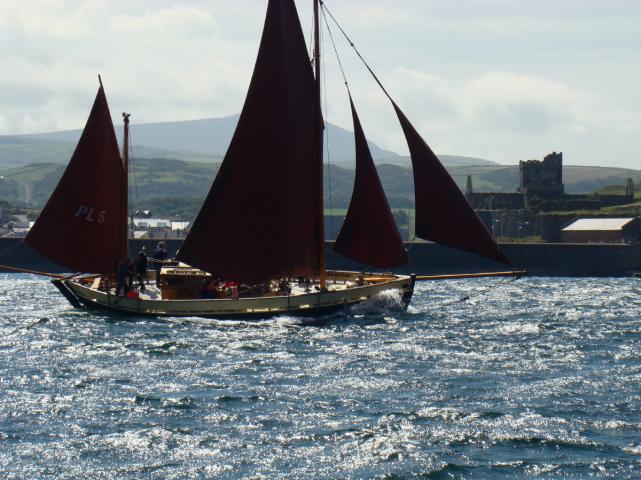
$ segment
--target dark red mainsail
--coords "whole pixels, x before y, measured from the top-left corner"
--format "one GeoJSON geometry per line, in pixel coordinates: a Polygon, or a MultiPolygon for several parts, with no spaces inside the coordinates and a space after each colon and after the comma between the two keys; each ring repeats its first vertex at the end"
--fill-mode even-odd
{"type": "Polygon", "coordinates": [[[320,112],[315,97],[314,77],[303,34],[293,0],[270,0],[259,50],[247,97],[234,135],[214,183],[178,255],[179,259],[224,279],[253,284],[284,276],[312,275],[319,270],[320,245],[318,231],[322,180],[319,176],[317,137],[320,112]]]}
{"type": "Polygon", "coordinates": [[[360,121],[350,95],[350,103],[352,112],[355,136],[356,154],[356,171],[353,192],[348,211],[343,225],[335,243],[334,249],[341,254],[360,262],[382,268],[391,268],[408,262],[408,257],[388,203],[371,155],[360,121]]]}
{"type": "Polygon", "coordinates": [[[112,121],[104,91],[101,85],[98,92],[89,117],[81,137],[67,168],[57,186],[26,238],[25,242],[51,260],[75,272],[115,274],[119,263],[125,258],[126,216],[124,208],[127,191],[127,183],[112,121]]]}
{"type": "Polygon", "coordinates": [[[513,265],[502,252],[459,188],[430,148],[397,105],[392,101],[395,110],[402,127],[410,152],[412,162],[415,187],[415,204],[416,212],[415,229],[417,237],[481,255],[508,265],[513,265]]]}

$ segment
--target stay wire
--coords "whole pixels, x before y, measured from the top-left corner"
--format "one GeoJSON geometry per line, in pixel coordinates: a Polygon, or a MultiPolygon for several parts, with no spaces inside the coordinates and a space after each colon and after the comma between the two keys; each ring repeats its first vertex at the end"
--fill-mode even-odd
{"type": "MultiPolygon", "coordinates": [[[[351,97],[349,86],[346,76],[344,68],[335,42],[334,37],[325,13],[325,9],[321,8],[321,10],[325,23],[336,57],[346,88],[351,97]]],[[[321,2],[321,7],[325,5],[321,2]]]]}
{"type": "Polygon", "coordinates": [[[359,51],[356,47],[354,43],[346,33],[322,0],[320,0],[321,9],[327,13],[350,45],[357,55],[384,93],[393,104],[396,105],[394,101],[381,82],[369,65],[365,60],[359,51]]]}
{"type": "Polygon", "coordinates": [[[453,300],[448,300],[438,303],[429,306],[430,309],[438,308],[464,302],[469,300],[474,297],[482,296],[491,291],[508,284],[516,281],[522,278],[521,276],[518,276],[507,279],[500,280],[493,284],[485,288],[453,300]]]}
{"type": "MultiPolygon", "coordinates": [[[[325,148],[327,161],[326,162],[327,167],[329,207],[330,213],[330,228],[333,237],[334,229],[332,183],[331,158],[329,136],[330,136],[329,129],[327,94],[327,87],[325,63],[324,57],[322,57],[321,62],[323,66],[322,70],[323,92],[323,97],[326,125],[324,139],[325,137],[325,148]]],[[[324,41],[323,31],[321,29],[321,42],[324,41]]],[[[328,25],[326,21],[324,25],[328,25]]]]}

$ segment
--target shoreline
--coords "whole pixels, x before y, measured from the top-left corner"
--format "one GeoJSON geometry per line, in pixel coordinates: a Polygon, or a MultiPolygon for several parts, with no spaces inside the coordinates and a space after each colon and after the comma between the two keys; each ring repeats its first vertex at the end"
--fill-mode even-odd
{"type": "MultiPolygon", "coordinates": [[[[557,243],[502,243],[501,248],[517,269],[526,269],[530,276],[619,277],[632,276],[641,271],[641,244],[579,244],[557,243]]],[[[421,275],[456,273],[473,273],[487,271],[506,270],[506,266],[479,256],[433,243],[415,242],[407,242],[406,244],[411,262],[394,270],[395,273],[415,273],[421,275]]],[[[54,273],[63,273],[67,270],[49,261],[17,238],[0,238],[0,264],[4,265],[54,273]]],[[[341,256],[332,250],[333,242],[327,242],[327,268],[360,271],[380,271],[341,256]]],[[[151,253],[160,239],[142,240],[131,239],[129,243],[130,252],[136,253],[144,246],[151,253]]],[[[169,253],[173,256],[182,243],[182,239],[163,240],[169,253]]]]}

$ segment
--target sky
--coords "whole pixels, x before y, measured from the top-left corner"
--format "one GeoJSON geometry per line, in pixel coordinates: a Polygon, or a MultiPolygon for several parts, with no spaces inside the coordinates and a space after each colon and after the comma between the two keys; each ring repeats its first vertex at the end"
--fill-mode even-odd
{"type": "MultiPolygon", "coordinates": [[[[438,154],[475,156],[510,165],[524,159],[540,159],[550,151],[563,151],[565,164],[641,168],[641,0],[324,0],[404,112],[438,154]]],[[[220,117],[239,113],[247,90],[261,34],[267,0],[0,0],[0,135],[44,132],[83,127],[98,86],[97,74],[101,74],[114,120],[124,111],[132,112],[132,122],[142,123],[220,117]]],[[[380,146],[404,154],[408,151],[392,108],[335,28],[330,24],[367,137],[380,146]]],[[[328,37],[325,32],[323,63],[325,74],[326,120],[352,130],[347,96],[328,37]]],[[[311,0],[296,0],[306,38],[311,32],[311,0]]]]}

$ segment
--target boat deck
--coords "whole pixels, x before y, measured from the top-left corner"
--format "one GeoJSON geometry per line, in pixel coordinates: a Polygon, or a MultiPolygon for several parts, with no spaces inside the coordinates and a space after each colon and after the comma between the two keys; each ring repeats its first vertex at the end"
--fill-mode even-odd
{"type": "MultiPolygon", "coordinates": [[[[317,286],[307,287],[296,282],[289,282],[290,292],[276,291],[270,292],[263,295],[255,295],[239,293],[239,298],[254,298],[280,296],[288,296],[292,297],[306,295],[311,293],[318,292],[317,286]]],[[[153,282],[145,284],[145,290],[140,290],[137,284],[134,289],[138,294],[138,297],[142,300],[163,300],[162,288],[157,287],[153,282]]],[[[335,292],[344,291],[356,286],[356,282],[345,280],[336,280],[329,281],[326,288],[330,292],[335,292]]],[[[116,295],[115,289],[111,289],[110,294],[116,295]]],[[[95,284],[91,288],[98,288],[95,284]]]]}

